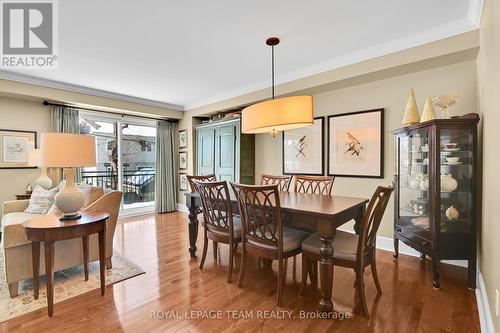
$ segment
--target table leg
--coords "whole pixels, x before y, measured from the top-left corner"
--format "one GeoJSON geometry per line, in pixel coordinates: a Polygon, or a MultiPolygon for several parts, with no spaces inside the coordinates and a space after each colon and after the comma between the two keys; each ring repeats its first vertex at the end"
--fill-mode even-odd
{"type": "Polygon", "coordinates": [[[88,235],[82,237],[83,250],[84,268],[85,281],[88,281],[89,275],[88,267],[89,259],[89,252],[88,239],[88,235]]]}
{"type": "Polygon", "coordinates": [[[331,312],[333,309],[332,295],[333,281],[333,259],[332,257],[334,252],[333,248],[332,243],[333,238],[320,237],[321,242],[320,251],[320,274],[321,296],[320,302],[319,304],[321,309],[326,312],[331,312]]]}
{"type": "Polygon", "coordinates": [[[191,257],[194,257],[197,249],[196,244],[198,233],[198,222],[197,218],[198,208],[197,206],[192,204],[189,208],[189,225],[188,223],[189,231],[189,241],[190,245],[189,250],[191,257]]]}
{"type": "Polygon", "coordinates": [[[32,251],[32,263],[33,277],[33,281],[34,299],[38,299],[39,295],[39,274],[40,252],[40,242],[38,241],[34,241],[31,243],[32,251]]]}
{"type": "Polygon", "coordinates": [[[354,217],[355,222],[354,226],[354,230],[357,235],[359,235],[361,228],[361,226],[364,215],[366,209],[366,205],[361,206],[358,211],[358,215],[355,219],[354,217]]]}
{"type": "Polygon", "coordinates": [[[48,313],[49,317],[52,317],[53,313],[53,274],[54,250],[54,241],[44,241],[45,259],[46,283],[47,295],[48,313]]]}
{"type": "Polygon", "coordinates": [[[98,236],[99,244],[99,255],[100,277],[100,283],[101,295],[105,295],[105,249],[106,235],[106,231],[104,230],[100,232],[99,232],[98,236]]]}

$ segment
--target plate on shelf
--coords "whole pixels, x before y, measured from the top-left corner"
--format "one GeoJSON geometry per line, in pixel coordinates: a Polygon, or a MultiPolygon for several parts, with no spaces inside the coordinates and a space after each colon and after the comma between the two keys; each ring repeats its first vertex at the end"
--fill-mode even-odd
{"type": "Polygon", "coordinates": [[[459,165],[463,163],[464,162],[459,161],[457,162],[445,162],[444,165],[459,165]]]}
{"type": "Polygon", "coordinates": [[[460,151],[460,148],[443,148],[442,151],[447,152],[453,152],[460,151]]]}

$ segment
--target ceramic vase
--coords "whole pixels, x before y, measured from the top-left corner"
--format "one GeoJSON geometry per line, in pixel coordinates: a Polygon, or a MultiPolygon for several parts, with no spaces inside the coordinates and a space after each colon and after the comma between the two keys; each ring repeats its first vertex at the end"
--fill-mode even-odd
{"type": "Polygon", "coordinates": [[[457,219],[459,216],[459,212],[453,205],[447,208],[445,213],[447,218],[450,219],[457,219]]]}
{"type": "Polygon", "coordinates": [[[441,191],[444,192],[451,192],[455,190],[458,186],[458,184],[457,180],[453,178],[451,174],[442,174],[441,177],[441,191]]]}

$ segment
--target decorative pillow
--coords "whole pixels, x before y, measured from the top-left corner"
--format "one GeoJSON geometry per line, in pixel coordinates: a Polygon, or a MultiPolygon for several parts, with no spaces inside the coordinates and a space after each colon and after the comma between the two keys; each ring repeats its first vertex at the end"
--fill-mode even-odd
{"type": "Polygon", "coordinates": [[[34,214],[46,214],[54,203],[54,198],[60,188],[57,187],[50,190],[47,190],[42,187],[37,185],[33,191],[30,199],[28,208],[24,212],[34,214]]]}

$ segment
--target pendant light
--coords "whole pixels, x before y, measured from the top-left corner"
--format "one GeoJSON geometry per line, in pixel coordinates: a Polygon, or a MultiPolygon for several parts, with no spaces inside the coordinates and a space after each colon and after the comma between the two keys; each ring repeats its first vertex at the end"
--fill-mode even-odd
{"type": "Polygon", "coordinates": [[[274,47],[279,44],[280,40],[276,37],[271,37],[266,40],[266,45],[271,46],[272,68],[272,99],[251,105],[242,110],[242,133],[248,134],[269,133],[275,138],[279,131],[284,131],[308,126],[312,125],[314,121],[313,108],[313,100],[312,96],[294,96],[279,98],[275,99],[274,72],[274,47]]]}

